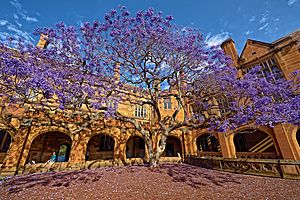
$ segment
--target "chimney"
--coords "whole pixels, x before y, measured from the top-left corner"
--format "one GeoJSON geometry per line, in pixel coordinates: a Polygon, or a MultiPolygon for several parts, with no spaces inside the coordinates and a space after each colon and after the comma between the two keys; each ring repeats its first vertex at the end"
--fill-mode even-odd
{"type": "Polygon", "coordinates": [[[47,35],[43,34],[42,35],[41,33],[40,38],[38,42],[37,47],[40,47],[38,48],[44,49],[48,46],[49,42],[47,41],[48,37],[47,35]]]}
{"type": "Polygon", "coordinates": [[[120,80],[120,63],[117,62],[115,65],[114,72],[114,78],[118,83],[120,80]]]}
{"type": "Polygon", "coordinates": [[[221,44],[221,47],[226,55],[230,56],[232,60],[235,67],[238,67],[238,57],[239,59],[238,55],[235,45],[234,41],[230,38],[226,40],[221,44]]]}

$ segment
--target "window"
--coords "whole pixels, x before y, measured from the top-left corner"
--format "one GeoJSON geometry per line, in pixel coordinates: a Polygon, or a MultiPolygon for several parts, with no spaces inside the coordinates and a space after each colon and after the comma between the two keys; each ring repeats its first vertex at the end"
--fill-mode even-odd
{"type": "Polygon", "coordinates": [[[138,104],[135,108],[135,117],[142,118],[146,118],[147,116],[147,111],[145,107],[143,106],[139,106],[138,104]]]}
{"type": "Polygon", "coordinates": [[[169,98],[165,99],[164,100],[164,109],[172,109],[171,104],[171,99],[169,98]]]}
{"type": "Polygon", "coordinates": [[[219,108],[221,113],[221,114],[225,114],[229,112],[230,110],[230,101],[233,100],[226,97],[222,97],[218,99],[219,108]]]}
{"type": "Polygon", "coordinates": [[[276,62],[275,58],[271,57],[271,58],[266,59],[259,63],[253,66],[248,67],[243,69],[243,70],[244,73],[248,73],[252,67],[258,65],[262,67],[262,76],[266,78],[267,79],[269,79],[269,75],[273,75],[275,80],[278,79],[283,78],[283,75],[276,62]]]}
{"type": "Polygon", "coordinates": [[[279,69],[277,64],[274,58],[270,58],[263,61],[263,62],[259,64],[263,69],[262,68],[262,73],[265,78],[269,79],[269,75],[273,75],[274,76],[273,79],[278,79],[283,78],[283,75],[280,69],[279,69]]]}

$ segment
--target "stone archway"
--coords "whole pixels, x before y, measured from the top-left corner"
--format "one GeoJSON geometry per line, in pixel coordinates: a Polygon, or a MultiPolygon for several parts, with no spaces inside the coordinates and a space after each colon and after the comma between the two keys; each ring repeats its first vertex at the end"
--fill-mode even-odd
{"type": "Polygon", "coordinates": [[[197,149],[198,151],[203,152],[220,152],[220,146],[218,140],[214,135],[210,134],[204,134],[200,136],[199,136],[196,141],[197,149]]]}
{"type": "Polygon", "coordinates": [[[141,137],[137,136],[133,136],[129,138],[126,144],[126,158],[144,158],[145,156],[145,143],[143,139],[141,137]]]}
{"type": "Polygon", "coordinates": [[[94,136],[88,141],[87,148],[85,159],[86,161],[93,160],[104,160],[113,159],[114,157],[114,149],[115,143],[114,138],[106,134],[99,134],[94,136]]]}
{"type": "Polygon", "coordinates": [[[52,132],[48,132],[41,134],[34,139],[31,144],[29,152],[27,159],[27,162],[31,161],[35,161],[37,163],[41,163],[45,162],[50,159],[51,156],[53,152],[56,152],[57,158],[56,157],[56,162],[68,162],[70,153],[70,151],[72,144],[72,140],[70,136],[66,134],[59,132],[56,131],[52,132]]]}
{"type": "Polygon", "coordinates": [[[181,157],[182,155],[182,150],[180,138],[179,140],[177,137],[173,136],[168,136],[166,141],[166,145],[165,150],[162,154],[161,157],[178,157],[178,153],[179,153],[181,157]]]}
{"type": "Polygon", "coordinates": [[[274,142],[272,137],[266,133],[260,130],[250,129],[245,129],[245,130],[237,132],[234,136],[234,144],[236,152],[236,156],[239,158],[258,158],[269,159],[267,158],[273,159],[278,157],[275,147],[274,142]]]}
{"type": "Polygon", "coordinates": [[[11,136],[7,131],[0,129],[0,164],[4,162],[3,161],[5,157],[10,145],[12,140],[11,136]]]}

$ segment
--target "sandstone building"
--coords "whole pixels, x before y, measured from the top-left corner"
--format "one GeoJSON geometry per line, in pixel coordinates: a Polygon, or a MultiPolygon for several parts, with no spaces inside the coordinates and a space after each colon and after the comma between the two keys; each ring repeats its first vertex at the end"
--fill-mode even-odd
{"type": "MultiPolygon", "coordinates": [[[[89,168],[125,164],[136,164],[143,163],[148,157],[144,141],[140,135],[131,129],[123,126],[112,120],[105,120],[93,126],[87,131],[76,134],[72,134],[67,130],[60,127],[51,126],[33,127],[29,130],[24,130],[9,134],[0,123],[0,156],[1,174],[6,175],[43,170],[40,165],[50,158],[53,151],[57,153],[57,161],[53,166],[54,170],[89,168]],[[26,164],[32,160],[38,163],[33,166],[26,164]]],[[[211,133],[206,130],[196,130],[189,132],[177,131],[167,138],[166,149],[161,158],[161,162],[172,162],[180,160],[178,153],[183,158],[187,155],[209,156],[231,158],[262,158],[271,159],[275,158],[295,160],[300,160],[300,129],[296,125],[282,124],[273,128],[263,127],[256,128],[250,125],[242,127],[234,131],[226,133],[211,133]]],[[[237,53],[233,40],[229,39],[223,42],[221,46],[226,54],[232,57],[235,66],[239,70],[241,75],[255,65],[261,65],[263,69],[262,74],[274,73],[278,77],[284,77],[288,79],[290,73],[296,70],[300,70],[300,30],[299,30],[271,43],[267,43],[248,39],[240,56],[237,53]]],[[[133,105],[124,101],[118,108],[119,112],[139,119],[145,123],[149,123],[153,117],[150,108],[133,105]]],[[[162,99],[160,107],[166,114],[170,114],[175,104],[174,98],[162,99]]],[[[129,91],[138,98],[142,98],[129,87],[129,91]]],[[[46,45],[42,40],[38,45],[42,47],[46,45]]]]}

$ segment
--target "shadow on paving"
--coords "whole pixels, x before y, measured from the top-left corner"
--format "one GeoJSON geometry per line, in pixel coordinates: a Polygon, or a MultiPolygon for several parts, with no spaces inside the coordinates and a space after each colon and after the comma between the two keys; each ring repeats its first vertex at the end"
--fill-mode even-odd
{"type": "Polygon", "coordinates": [[[236,175],[228,173],[224,173],[217,171],[202,168],[184,164],[179,164],[175,165],[163,165],[159,168],[157,168],[151,169],[151,171],[164,174],[166,173],[171,177],[173,182],[180,182],[185,183],[190,186],[194,188],[200,188],[200,186],[206,186],[210,184],[211,183],[215,185],[223,187],[225,183],[230,183],[241,184],[241,177],[236,178],[236,175]]]}
{"type": "Polygon", "coordinates": [[[2,187],[8,187],[8,192],[11,193],[16,193],[23,190],[24,189],[28,189],[39,185],[44,186],[49,186],[58,187],[62,186],[67,187],[69,186],[71,182],[80,181],[86,183],[89,181],[98,181],[101,177],[99,174],[93,171],[89,170],[78,170],[80,171],[64,172],[55,172],[39,173],[21,176],[17,176],[7,179],[2,182],[2,187]]]}
{"type": "Polygon", "coordinates": [[[1,187],[6,188],[9,193],[16,193],[26,189],[32,188],[36,186],[64,187],[68,187],[73,183],[85,183],[99,181],[105,172],[113,172],[117,174],[122,175],[128,173],[136,173],[142,170],[148,170],[148,169],[154,173],[159,173],[162,175],[166,175],[171,177],[173,182],[181,182],[186,184],[194,188],[198,188],[202,186],[211,185],[211,184],[216,185],[223,187],[224,184],[229,182],[237,184],[242,184],[237,179],[241,180],[242,178],[233,175],[229,173],[224,173],[184,164],[173,165],[163,165],[154,169],[150,169],[144,166],[111,167],[103,169],[89,170],[91,169],[66,172],[50,172],[38,173],[26,175],[16,176],[6,179],[1,183],[1,187]]]}

